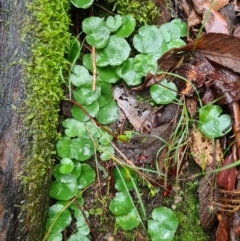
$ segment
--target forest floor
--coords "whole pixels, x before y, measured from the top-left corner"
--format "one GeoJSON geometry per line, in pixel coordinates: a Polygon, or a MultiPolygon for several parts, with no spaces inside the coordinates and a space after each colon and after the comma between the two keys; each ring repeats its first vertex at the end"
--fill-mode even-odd
{"type": "MultiPolygon", "coordinates": [[[[156,0],[156,4],[161,10],[162,14],[155,21],[159,26],[178,18],[186,22],[188,27],[188,33],[185,39],[187,45],[166,53],[158,61],[158,68],[172,74],[165,73],[147,76],[141,86],[130,88],[119,82],[113,86],[113,97],[119,108],[119,116],[116,122],[110,125],[113,132],[123,136],[130,134],[130,139],[127,143],[113,140],[116,160],[111,160],[104,162],[96,161],[100,156],[96,156],[87,162],[97,172],[96,181],[83,192],[84,203],[83,210],[87,210],[89,215],[87,219],[92,240],[101,241],[151,240],[146,228],[148,220],[143,218],[140,225],[135,229],[128,231],[121,229],[116,223],[116,217],[109,211],[109,203],[116,195],[115,168],[117,163],[123,163],[133,168],[137,174],[134,182],[137,186],[129,191],[137,209],[149,218],[153,209],[162,206],[169,208],[175,213],[179,224],[173,240],[178,241],[188,241],[192,240],[201,241],[214,240],[219,241],[238,240],[240,233],[239,225],[240,221],[239,205],[240,201],[240,177],[237,166],[240,155],[240,134],[239,130],[240,120],[239,104],[240,94],[240,51],[238,6],[234,3],[227,1],[215,1],[215,5],[197,0],[190,1],[180,0],[176,6],[172,0],[167,8],[164,1],[156,0]],[[177,87],[177,101],[166,105],[157,104],[151,99],[150,86],[163,79],[172,80],[174,76],[173,81],[177,87]],[[212,123],[206,126],[197,127],[201,118],[212,123]],[[226,122],[225,115],[231,116],[231,128],[226,122]],[[181,80],[185,78],[188,82],[181,80]]],[[[81,21],[90,14],[101,13],[106,6],[99,3],[89,11],[72,10],[72,31],[76,37],[81,31],[81,21]]],[[[70,113],[71,105],[64,107],[63,113],[70,113]]],[[[132,178],[126,177],[125,186],[132,182],[132,178]]],[[[65,234],[66,239],[71,231],[66,229],[65,234]]]]}

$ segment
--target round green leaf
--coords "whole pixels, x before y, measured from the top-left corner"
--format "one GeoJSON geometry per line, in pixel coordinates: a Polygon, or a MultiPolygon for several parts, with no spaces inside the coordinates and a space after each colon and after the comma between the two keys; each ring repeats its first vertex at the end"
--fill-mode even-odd
{"type": "Polygon", "coordinates": [[[109,207],[109,209],[115,216],[119,216],[122,215],[127,214],[133,209],[133,205],[130,197],[128,193],[126,192],[117,192],[115,198],[111,200],[109,207]]]}
{"type": "Polygon", "coordinates": [[[88,187],[89,185],[95,181],[96,175],[95,171],[88,165],[86,164],[82,164],[81,169],[81,174],[77,181],[78,185],[78,188],[81,189],[88,187]]]}
{"type": "Polygon", "coordinates": [[[77,186],[77,182],[66,183],[62,183],[57,181],[55,181],[51,183],[50,188],[50,197],[51,197],[58,200],[68,200],[75,196],[76,195],[78,190],[77,186]]]}
{"type": "Polygon", "coordinates": [[[180,39],[175,39],[171,41],[168,43],[168,49],[171,49],[181,47],[187,44],[182,40],[180,39]]]}
{"type": "Polygon", "coordinates": [[[67,174],[62,174],[60,171],[60,169],[61,165],[59,164],[54,167],[53,174],[55,178],[58,182],[65,183],[70,183],[76,181],[79,177],[81,173],[81,165],[78,161],[74,161],[74,167],[71,173],[67,174]]]}
{"type": "Polygon", "coordinates": [[[157,52],[161,47],[162,46],[163,38],[162,34],[161,33],[157,27],[152,25],[144,25],[139,28],[138,34],[135,35],[133,39],[133,44],[136,49],[140,52],[145,54],[149,54],[157,52]]]}
{"type": "Polygon", "coordinates": [[[174,24],[178,26],[178,27],[181,31],[181,37],[183,37],[187,36],[187,26],[186,22],[184,22],[180,19],[175,19],[171,21],[171,24],[174,24]]]}
{"type": "Polygon", "coordinates": [[[73,5],[78,8],[88,9],[86,8],[88,8],[93,4],[94,0],[70,0],[73,5]]]}
{"type": "Polygon", "coordinates": [[[139,216],[136,211],[137,210],[132,209],[130,212],[124,215],[118,216],[116,217],[116,221],[119,226],[124,230],[131,230],[135,228],[140,224],[140,220],[139,216]]]}
{"type": "Polygon", "coordinates": [[[170,103],[176,98],[177,94],[177,88],[175,84],[171,82],[169,83],[168,84],[167,80],[163,80],[160,84],[153,84],[150,88],[150,94],[153,100],[158,104],[168,104],[170,103]]]}
{"type": "Polygon", "coordinates": [[[176,216],[172,211],[172,210],[165,207],[158,207],[160,208],[155,208],[152,213],[153,220],[152,218],[148,222],[148,231],[153,241],[169,241],[173,240],[174,236],[176,230],[178,225],[178,221],[176,216]]]}
{"type": "Polygon", "coordinates": [[[99,77],[105,82],[110,84],[111,83],[115,83],[120,79],[116,72],[116,68],[111,66],[108,66],[104,67],[97,67],[97,72],[99,77]]]}
{"type": "Polygon", "coordinates": [[[77,88],[73,91],[74,99],[79,103],[82,105],[89,105],[96,101],[98,101],[97,100],[101,94],[101,90],[99,86],[97,86],[95,91],[92,90],[92,85],[91,83],[87,83],[82,86],[77,88]]]}
{"type": "Polygon", "coordinates": [[[134,30],[136,25],[136,22],[133,16],[131,15],[126,15],[122,17],[122,23],[123,21],[122,25],[115,34],[117,36],[121,37],[126,38],[130,36],[134,30]]]}
{"type": "Polygon", "coordinates": [[[118,107],[115,101],[112,99],[107,105],[99,109],[99,111],[96,118],[97,118],[98,122],[102,124],[110,124],[114,122],[115,122],[118,117],[118,107]]]}
{"type": "Polygon", "coordinates": [[[133,58],[128,58],[123,64],[117,68],[117,73],[126,83],[126,84],[130,86],[134,86],[138,85],[142,83],[142,77],[145,75],[142,73],[137,72],[134,68],[134,63],[135,63],[133,58]]]}
{"type": "Polygon", "coordinates": [[[60,156],[62,158],[70,158],[71,154],[70,156],[70,147],[72,142],[70,138],[68,137],[64,137],[59,140],[58,141],[56,145],[57,152],[58,156],[60,156]]]}
{"type": "Polygon", "coordinates": [[[110,84],[105,83],[101,83],[99,84],[101,88],[101,94],[98,100],[99,106],[102,107],[106,106],[112,99],[112,89],[110,84]]]}
{"type": "Polygon", "coordinates": [[[65,127],[65,133],[68,137],[72,137],[81,136],[85,134],[86,133],[86,129],[84,123],[78,121],[72,118],[67,118],[67,119],[63,121],[63,127],[65,127]]]}
{"type": "Polygon", "coordinates": [[[59,171],[59,172],[66,175],[67,174],[71,173],[74,168],[74,164],[72,160],[68,158],[64,158],[60,160],[61,166],[60,164],[59,171]]]}
{"type": "Polygon", "coordinates": [[[120,37],[113,35],[115,36],[111,36],[108,44],[104,49],[98,50],[96,52],[96,62],[97,66],[102,67],[104,67],[108,65],[115,66],[122,64],[128,57],[130,53],[130,47],[128,43],[124,38],[120,37]]]}
{"type": "Polygon", "coordinates": [[[199,118],[198,127],[199,129],[206,137],[211,138],[215,138],[220,137],[230,132],[231,128],[232,128],[231,123],[232,121],[230,116],[226,114],[221,115],[222,111],[221,107],[217,105],[208,105],[201,108],[200,107],[199,114],[199,118]]]}
{"type": "Polygon", "coordinates": [[[155,55],[153,54],[143,55],[145,54],[139,54],[135,56],[134,63],[134,71],[135,69],[138,73],[142,73],[143,76],[145,76],[149,73],[154,74],[156,73],[158,67],[157,62],[160,56],[156,54],[155,55]]]}
{"type": "Polygon", "coordinates": [[[74,139],[72,140],[71,149],[71,154],[72,158],[78,159],[77,160],[82,162],[88,160],[94,153],[94,145],[91,139],[90,139],[86,137],[80,137],[82,138],[74,139]]]}
{"type": "MultiPolygon", "coordinates": [[[[50,231],[50,234],[57,234],[61,232],[67,227],[69,226],[72,220],[71,215],[68,209],[65,209],[64,211],[64,206],[61,204],[55,204],[49,208],[48,215],[49,218],[47,219],[46,224],[46,228],[48,231],[52,224],[53,225],[50,231]]],[[[55,240],[54,238],[53,240],[55,240]]],[[[50,236],[49,237],[50,239],[50,236]]]]}
{"type": "Polygon", "coordinates": [[[130,190],[134,189],[134,185],[132,181],[136,180],[137,176],[135,171],[126,167],[120,167],[118,168],[114,168],[113,172],[113,176],[115,181],[115,188],[119,191],[123,191],[130,190]],[[131,179],[130,177],[131,175],[131,179]]]}
{"type": "MultiPolygon", "coordinates": [[[[74,119],[75,119],[81,122],[85,122],[89,120],[90,119],[88,115],[83,112],[78,106],[74,105],[71,109],[71,113],[74,119]]],[[[83,107],[87,112],[90,116],[95,117],[97,114],[99,110],[99,104],[97,101],[89,105],[83,107]]],[[[100,97],[99,100],[101,97],[100,95],[100,97]]]]}
{"type": "Polygon", "coordinates": [[[98,17],[88,17],[90,18],[85,18],[82,23],[82,27],[83,31],[87,34],[86,39],[87,43],[96,48],[101,48],[105,47],[108,43],[110,34],[110,30],[103,19],[98,17]]]}
{"type": "Polygon", "coordinates": [[[118,14],[117,14],[113,17],[114,16],[109,16],[106,21],[107,26],[108,26],[111,31],[112,32],[113,32],[117,31],[122,24],[123,22],[122,16],[118,14]]]}
{"type": "Polygon", "coordinates": [[[86,36],[86,40],[88,44],[98,49],[104,48],[107,44],[109,40],[110,35],[110,31],[108,29],[104,28],[99,28],[97,32],[93,33],[90,34],[86,36]]]}
{"type": "Polygon", "coordinates": [[[84,20],[82,22],[82,28],[84,32],[88,35],[98,31],[99,28],[104,27],[108,29],[108,28],[103,18],[96,17],[92,16],[93,17],[84,18],[84,20]]]}
{"type": "MultiPolygon", "coordinates": [[[[97,67],[97,73],[100,78],[106,83],[115,83],[120,79],[116,72],[116,68],[111,66],[108,66],[104,67],[97,67]]],[[[90,54],[85,54],[83,58],[83,63],[86,68],[92,72],[92,62],[90,54]]]]}
{"type": "Polygon", "coordinates": [[[89,73],[87,69],[83,66],[79,65],[74,65],[74,67],[72,69],[72,73],[70,75],[69,79],[72,84],[77,87],[80,86],[84,85],[86,82],[90,82],[91,78],[89,73]]]}

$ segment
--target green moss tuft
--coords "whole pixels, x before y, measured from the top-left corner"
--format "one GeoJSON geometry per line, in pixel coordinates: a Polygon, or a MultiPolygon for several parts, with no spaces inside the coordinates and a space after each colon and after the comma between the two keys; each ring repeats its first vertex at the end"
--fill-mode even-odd
{"type": "Polygon", "coordinates": [[[175,211],[179,221],[179,227],[174,239],[174,241],[192,241],[194,236],[194,240],[199,241],[204,241],[209,240],[209,236],[205,233],[200,225],[199,221],[198,210],[198,201],[196,193],[197,192],[198,182],[192,183],[188,182],[190,183],[185,184],[183,190],[184,190],[182,194],[181,195],[183,199],[180,203],[179,202],[175,211]]]}
{"type": "Polygon", "coordinates": [[[27,212],[29,216],[27,220],[31,221],[34,215],[31,211],[31,207],[34,213],[35,204],[39,205],[42,195],[46,197],[46,190],[41,190],[48,182],[49,172],[53,162],[53,156],[55,149],[55,143],[58,137],[57,131],[58,119],[59,103],[63,96],[62,86],[59,73],[60,67],[64,65],[64,56],[70,44],[70,38],[69,27],[70,19],[67,13],[70,7],[69,0],[57,0],[53,1],[45,0],[35,0],[27,6],[30,18],[26,20],[26,24],[22,34],[22,40],[26,42],[31,42],[30,51],[30,58],[25,61],[25,71],[24,75],[25,81],[26,104],[25,109],[25,124],[30,140],[27,152],[29,156],[25,157],[23,170],[22,181],[27,199],[25,205],[28,210],[27,212]]]}
{"type": "Polygon", "coordinates": [[[136,20],[139,25],[146,24],[153,24],[155,23],[157,18],[160,14],[160,10],[152,0],[106,0],[110,3],[114,3],[114,11],[116,8],[117,12],[121,15],[124,15],[131,14],[136,20]]]}

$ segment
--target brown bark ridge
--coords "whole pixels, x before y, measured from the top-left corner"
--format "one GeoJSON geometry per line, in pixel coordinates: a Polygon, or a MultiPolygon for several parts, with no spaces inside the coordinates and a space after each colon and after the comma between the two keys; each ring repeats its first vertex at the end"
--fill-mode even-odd
{"type": "Polygon", "coordinates": [[[22,66],[18,63],[15,62],[23,58],[26,48],[21,42],[20,38],[21,24],[23,24],[24,14],[26,14],[26,10],[24,4],[18,1],[17,4],[10,0],[2,0],[0,3],[0,241],[15,240],[25,240],[24,233],[28,231],[24,229],[24,225],[18,218],[20,210],[21,201],[25,199],[18,179],[18,175],[21,169],[21,153],[23,153],[24,146],[27,141],[19,131],[22,129],[22,118],[20,114],[17,110],[21,105],[25,98],[22,83],[21,85],[22,73],[22,66]],[[22,227],[24,231],[22,232],[22,227]]]}
{"type": "Polygon", "coordinates": [[[49,192],[49,185],[51,177],[52,154],[56,137],[56,128],[58,120],[58,105],[61,93],[58,74],[60,66],[63,62],[63,56],[70,39],[68,31],[69,21],[66,11],[69,7],[69,1],[65,0],[58,1],[38,0],[0,0],[0,241],[42,241],[44,235],[46,214],[48,210],[49,192]],[[41,65],[34,65],[37,60],[37,53],[30,50],[34,44],[43,48],[47,49],[45,58],[40,52],[41,65]],[[36,104],[40,95],[37,91],[43,89],[44,84],[49,86],[47,90],[42,91],[43,98],[38,108],[33,103],[31,111],[28,105],[36,98],[36,104]],[[42,11],[41,16],[48,13],[44,10],[44,6],[51,9],[56,8],[44,19],[44,23],[39,24],[36,15],[38,11],[42,11]],[[24,32],[29,27],[26,22],[30,25],[36,21],[37,25],[22,39],[24,32]],[[55,33],[56,41],[45,33],[45,28],[55,33]],[[32,86],[28,83],[31,79],[28,72],[33,73],[32,79],[37,79],[32,86]],[[34,2],[37,7],[32,13],[28,6],[34,2]],[[45,66],[54,55],[56,61],[51,62],[49,68],[45,66]],[[46,74],[44,78],[37,72],[39,67],[46,74]],[[43,86],[35,88],[38,81],[43,86]],[[41,36],[42,42],[38,38],[43,31],[45,35],[41,36]],[[36,118],[40,119],[40,124],[36,123],[36,118]],[[38,32],[34,34],[35,28],[38,32]],[[33,163],[34,157],[37,161],[33,163]],[[45,108],[42,103],[46,104],[45,108]]]}

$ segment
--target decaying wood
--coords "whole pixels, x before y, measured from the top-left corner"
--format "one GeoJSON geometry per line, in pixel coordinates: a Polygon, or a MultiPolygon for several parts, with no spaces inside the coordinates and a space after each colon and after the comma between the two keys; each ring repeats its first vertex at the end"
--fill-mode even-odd
{"type": "Polygon", "coordinates": [[[29,52],[28,46],[31,46],[31,40],[29,39],[24,43],[21,39],[24,26],[24,21],[28,16],[26,8],[26,1],[18,0],[1,0],[0,3],[0,92],[0,241],[26,241],[24,240],[39,241],[43,238],[45,217],[47,208],[46,207],[48,197],[48,189],[46,185],[50,173],[46,173],[46,177],[35,185],[42,185],[41,201],[33,206],[36,213],[32,214],[33,222],[27,219],[26,213],[27,209],[23,210],[24,205],[32,205],[27,200],[27,195],[24,191],[20,179],[23,169],[25,159],[31,151],[27,146],[29,145],[31,136],[23,131],[24,127],[24,113],[21,113],[22,107],[25,100],[23,79],[24,67],[21,63],[21,60],[26,59],[29,52]]]}

